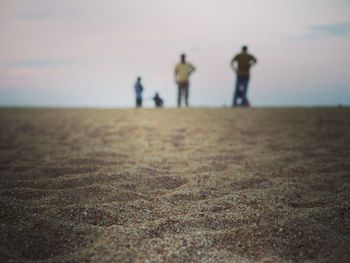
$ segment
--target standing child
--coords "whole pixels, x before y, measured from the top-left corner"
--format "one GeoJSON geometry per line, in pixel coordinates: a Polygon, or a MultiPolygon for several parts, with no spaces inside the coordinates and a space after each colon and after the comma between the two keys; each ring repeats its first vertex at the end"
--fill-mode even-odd
{"type": "Polygon", "coordinates": [[[137,81],[134,86],[135,91],[136,95],[136,107],[138,108],[142,107],[142,97],[143,87],[141,83],[141,77],[139,77],[138,76],[137,81]]]}

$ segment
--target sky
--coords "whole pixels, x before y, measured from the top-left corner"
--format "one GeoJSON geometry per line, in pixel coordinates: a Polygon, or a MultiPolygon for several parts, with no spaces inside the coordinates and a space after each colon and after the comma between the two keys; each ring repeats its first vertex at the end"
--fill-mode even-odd
{"type": "Polygon", "coordinates": [[[191,77],[190,94],[190,105],[195,106],[223,107],[231,105],[235,76],[229,65],[232,58],[245,44],[258,61],[257,65],[252,69],[248,95],[253,106],[338,105],[350,105],[350,0],[156,0],[62,0],[58,1],[40,0],[0,0],[0,106],[97,107],[134,107],[134,96],[133,86],[138,75],[143,78],[145,107],[153,106],[151,98],[157,90],[164,99],[166,106],[172,107],[176,105],[177,87],[174,81],[174,67],[179,61],[180,53],[186,53],[187,60],[198,69],[191,77]]]}

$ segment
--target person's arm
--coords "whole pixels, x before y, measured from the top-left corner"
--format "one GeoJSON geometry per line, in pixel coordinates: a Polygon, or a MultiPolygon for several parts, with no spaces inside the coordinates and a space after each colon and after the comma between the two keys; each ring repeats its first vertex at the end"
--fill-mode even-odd
{"type": "Polygon", "coordinates": [[[230,65],[233,71],[236,72],[237,72],[237,67],[236,69],[235,63],[237,60],[237,56],[236,56],[232,58],[230,65]]]}
{"type": "Polygon", "coordinates": [[[193,73],[193,72],[197,70],[196,69],[191,63],[190,66],[188,74],[189,74],[189,75],[193,73]]]}
{"type": "Polygon", "coordinates": [[[175,83],[178,83],[177,78],[178,71],[178,67],[176,65],[174,72],[174,79],[175,83]]]}
{"type": "Polygon", "coordinates": [[[256,64],[257,64],[257,59],[253,56],[251,56],[251,60],[250,65],[253,66],[256,64]]]}
{"type": "Polygon", "coordinates": [[[192,64],[188,63],[187,66],[188,66],[187,71],[187,75],[190,76],[194,71],[195,73],[196,69],[192,64]]]}

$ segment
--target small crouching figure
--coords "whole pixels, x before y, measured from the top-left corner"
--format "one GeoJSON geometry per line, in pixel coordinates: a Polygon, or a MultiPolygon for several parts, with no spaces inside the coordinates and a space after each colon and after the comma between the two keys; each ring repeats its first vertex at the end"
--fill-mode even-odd
{"type": "Polygon", "coordinates": [[[155,101],[155,106],[156,108],[160,108],[163,107],[164,102],[162,98],[159,96],[158,92],[156,92],[154,98],[153,96],[154,103],[155,101]]]}

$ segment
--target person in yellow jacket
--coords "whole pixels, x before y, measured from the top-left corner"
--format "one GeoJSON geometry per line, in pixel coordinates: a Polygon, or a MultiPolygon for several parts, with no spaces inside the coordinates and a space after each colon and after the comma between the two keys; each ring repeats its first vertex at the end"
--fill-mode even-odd
{"type": "Polygon", "coordinates": [[[189,106],[188,100],[189,94],[189,76],[196,70],[194,66],[186,61],[186,55],[182,53],[180,63],[177,64],[175,68],[175,82],[177,83],[178,87],[178,99],[177,104],[178,102],[178,107],[181,107],[181,101],[183,97],[185,98],[185,102],[186,106],[189,106]]]}

